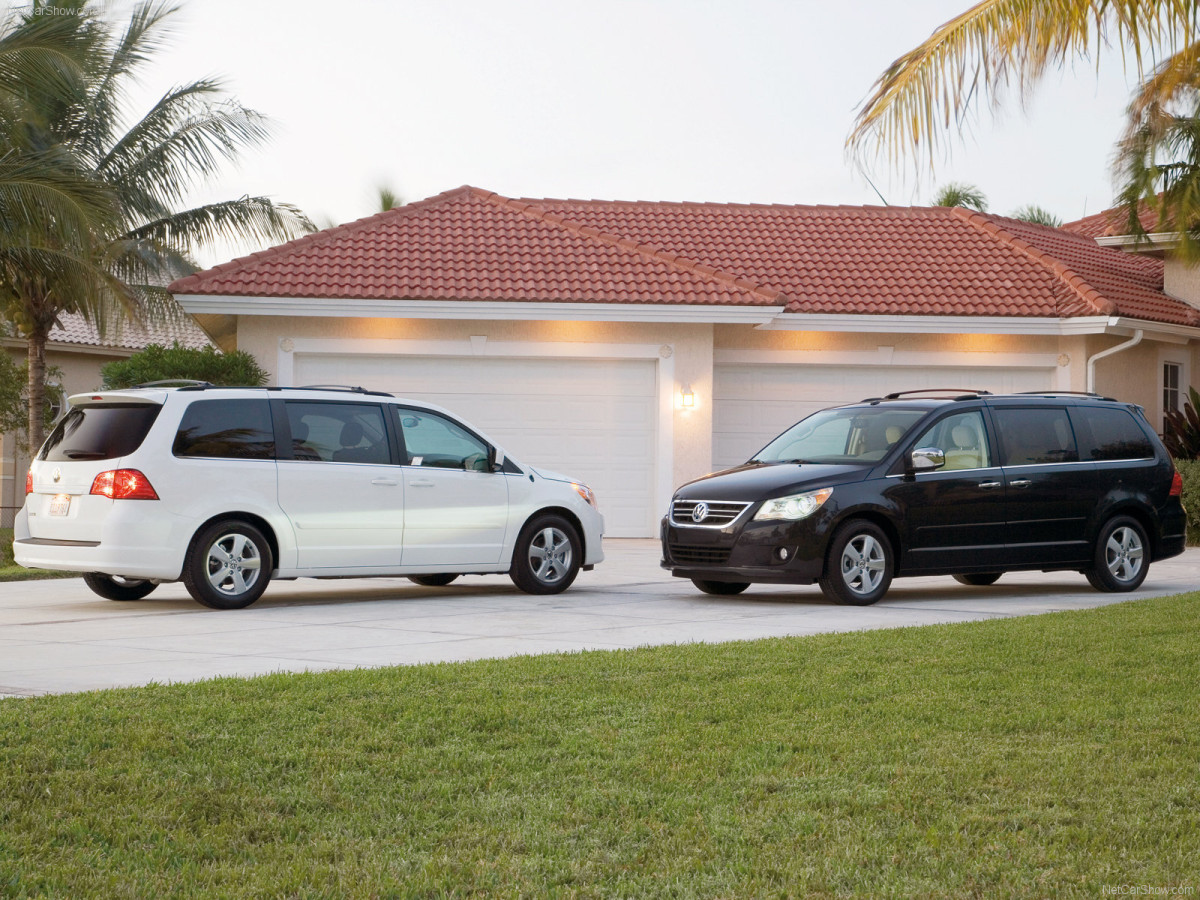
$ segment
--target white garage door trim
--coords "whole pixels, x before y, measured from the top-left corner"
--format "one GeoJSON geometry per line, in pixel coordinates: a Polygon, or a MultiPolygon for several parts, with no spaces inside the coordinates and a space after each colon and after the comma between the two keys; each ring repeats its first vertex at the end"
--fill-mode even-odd
{"type": "Polygon", "coordinates": [[[294,385],[295,359],[297,355],[337,355],[354,354],[388,356],[486,357],[544,359],[650,360],[655,363],[657,412],[656,421],[654,478],[655,496],[649,500],[651,511],[665,509],[674,489],[673,459],[674,451],[673,419],[674,415],[674,347],[669,344],[628,344],[573,342],[538,342],[490,341],[484,336],[473,336],[464,340],[334,339],[282,337],[279,341],[276,365],[277,384],[294,385]]]}

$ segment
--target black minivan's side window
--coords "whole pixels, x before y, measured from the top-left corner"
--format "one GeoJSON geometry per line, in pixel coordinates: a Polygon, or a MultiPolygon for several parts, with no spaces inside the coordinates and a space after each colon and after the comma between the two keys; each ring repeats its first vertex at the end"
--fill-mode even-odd
{"type": "Polygon", "coordinates": [[[1079,461],[1074,434],[1066,408],[993,408],[993,414],[1000,437],[1002,465],[1013,466],[1071,462],[1079,461]]]}
{"type": "Polygon", "coordinates": [[[992,466],[981,412],[973,411],[949,416],[938,421],[917,440],[915,448],[936,448],[943,451],[945,459],[943,470],[959,470],[983,468],[992,466]]]}
{"type": "Polygon", "coordinates": [[[1104,461],[1154,458],[1155,452],[1150,440],[1129,411],[1117,408],[1084,407],[1072,411],[1072,418],[1078,422],[1081,456],[1086,460],[1104,461]]]}
{"type": "Polygon", "coordinates": [[[103,404],[103,405],[75,407],[59,422],[42,448],[39,459],[48,461],[113,459],[131,454],[140,446],[162,408],[159,404],[103,404]]]}
{"type": "Polygon", "coordinates": [[[244,459],[271,459],[276,454],[268,400],[262,399],[216,399],[196,401],[189,405],[184,414],[172,448],[174,455],[180,457],[231,458],[244,459]]]}

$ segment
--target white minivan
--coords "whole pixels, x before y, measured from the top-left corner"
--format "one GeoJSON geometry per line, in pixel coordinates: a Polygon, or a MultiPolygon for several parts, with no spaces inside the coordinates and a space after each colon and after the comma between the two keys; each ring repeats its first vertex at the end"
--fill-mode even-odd
{"type": "Polygon", "coordinates": [[[569,588],[578,573],[602,561],[603,520],[591,490],[579,481],[509,459],[498,445],[442,408],[360,388],[227,388],[192,383],[181,387],[150,386],[72,396],[70,410],[43,444],[27,475],[25,503],[14,523],[14,556],[22,566],[80,572],[94,592],[111,600],[140,600],[160,583],[181,580],[198,603],[218,609],[245,608],[260,597],[270,580],[310,577],[406,576],[421,585],[442,586],[465,574],[508,573],[518,588],[533,594],[553,594],[569,588]]]}

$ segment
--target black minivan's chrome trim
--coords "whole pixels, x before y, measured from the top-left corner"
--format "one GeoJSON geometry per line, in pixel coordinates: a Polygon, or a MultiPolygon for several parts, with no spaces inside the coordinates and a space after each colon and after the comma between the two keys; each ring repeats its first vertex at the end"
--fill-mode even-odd
{"type": "Polygon", "coordinates": [[[677,500],[672,502],[671,517],[672,524],[679,527],[724,528],[734,523],[751,504],[750,502],[703,500],[677,500]]]}

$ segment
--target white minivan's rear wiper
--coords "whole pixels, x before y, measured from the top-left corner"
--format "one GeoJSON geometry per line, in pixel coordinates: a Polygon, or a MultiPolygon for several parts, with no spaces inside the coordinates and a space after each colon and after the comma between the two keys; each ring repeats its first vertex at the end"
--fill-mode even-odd
{"type": "Polygon", "coordinates": [[[106,454],[101,451],[69,450],[62,454],[67,458],[73,460],[93,460],[106,458],[106,454]]]}

